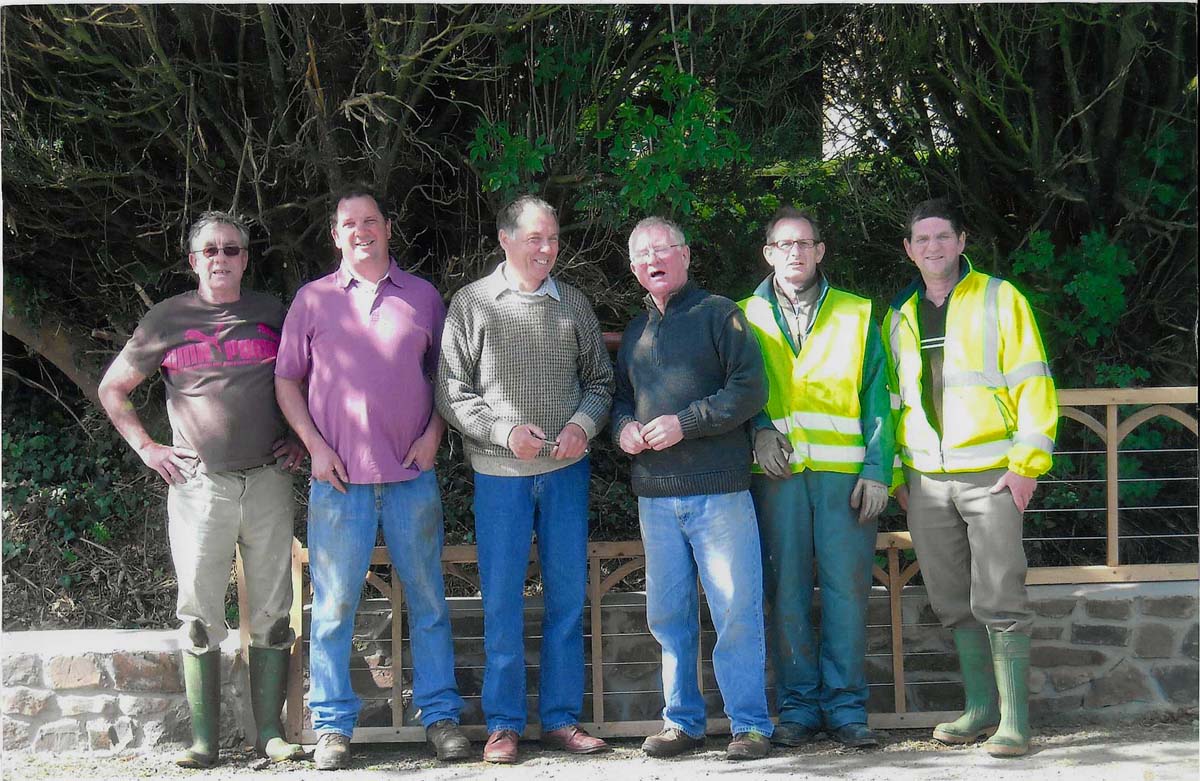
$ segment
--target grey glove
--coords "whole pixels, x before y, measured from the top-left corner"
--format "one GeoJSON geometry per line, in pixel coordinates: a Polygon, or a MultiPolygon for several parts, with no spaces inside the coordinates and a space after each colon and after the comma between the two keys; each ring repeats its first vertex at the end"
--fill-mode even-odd
{"type": "Polygon", "coordinates": [[[851,508],[859,510],[858,519],[860,523],[867,523],[876,519],[886,506],[888,498],[888,489],[886,485],[880,482],[864,478],[860,478],[853,489],[850,501],[851,508]]]}
{"type": "Polygon", "coordinates": [[[785,435],[773,428],[763,428],[755,431],[754,444],[754,454],[757,462],[768,476],[774,479],[785,479],[791,476],[789,457],[793,452],[793,448],[785,435]]]}

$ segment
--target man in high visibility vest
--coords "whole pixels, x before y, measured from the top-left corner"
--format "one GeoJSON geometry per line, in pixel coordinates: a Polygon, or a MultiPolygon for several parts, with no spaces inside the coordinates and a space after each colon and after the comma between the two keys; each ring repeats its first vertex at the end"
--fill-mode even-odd
{"type": "Polygon", "coordinates": [[[773,271],[741,305],[762,348],[770,392],[767,408],[755,419],[755,463],[750,484],[760,528],[764,579],[779,718],[772,742],[790,747],[810,742],[823,731],[846,746],[861,748],[876,746],[879,739],[867,727],[866,620],[878,517],[886,503],[894,455],[894,437],[887,382],[886,360],[878,329],[871,317],[871,301],[830,286],[818,268],[826,251],[813,216],[786,206],[768,222],[763,255],[773,271]],[[818,640],[811,622],[815,558],[821,594],[822,630],[818,640]]]}
{"type": "Polygon", "coordinates": [[[957,213],[943,200],[921,202],[910,215],[905,250],[921,276],[890,304],[883,327],[897,417],[897,438],[904,474],[895,495],[908,515],[908,523],[931,604],[943,625],[952,630],[962,669],[966,706],[959,719],[936,726],[932,737],[944,743],[968,743],[991,734],[984,748],[994,756],[1019,756],[1028,751],[1028,669],[1032,618],[1025,589],[1026,561],[1022,543],[1022,517],[1041,476],[1050,469],[1058,415],[1056,393],[1038,328],[1028,301],[1012,284],[975,270],[963,253],[967,236],[957,213]]]}

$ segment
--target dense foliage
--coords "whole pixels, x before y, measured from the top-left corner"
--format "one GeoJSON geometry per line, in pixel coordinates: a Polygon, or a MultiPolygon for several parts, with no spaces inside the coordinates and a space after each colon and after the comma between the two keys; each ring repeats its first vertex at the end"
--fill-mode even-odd
{"type": "MultiPolygon", "coordinates": [[[[390,198],[395,256],[450,295],[498,258],[493,219],[496,206],[517,192],[538,191],[560,209],[564,240],[558,271],[590,295],[605,326],[617,330],[640,305],[623,246],[632,223],[647,213],[671,214],[689,232],[696,276],[719,293],[744,296],[767,271],[759,252],[761,226],[778,203],[800,202],[822,217],[830,279],[883,303],[914,274],[899,248],[906,208],[928,195],[949,195],[965,206],[973,262],[1016,281],[1034,300],[1061,386],[1193,385],[1196,381],[1196,14],[1192,4],[683,6],[347,5],[6,6],[1,10],[4,229],[5,511],[45,528],[5,549],[6,570],[67,594],[30,563],[28,545],[52,546],[61,559],[90,556],[106,533],[128,542],[160,495],[89,407],[100,371],[150,304],[192,286],[180,248],[187,220],[204,208],[236,208],[254,224],[249,284],[289,299],[301,283],[333,267],[323,195],[348,180],[374,181],[390,198]],[[124,465],[119,499],[87,471],[101,457],[124,465]],[[52,492],[73,480],[89,484],[59,501],[52,492]],[[62,405],[41,404],[34,384],[52,391],[62,405]]],[[[622,462],[600,447],[593,490],[598,537],[634,534],[622,462]]],[[[470,538],[469,492],[459,450],[441,454],[451,540],[470,538]]],[[[146,417],[162,413],[161,391],[151,386],[138,399],[146,417]]]]}

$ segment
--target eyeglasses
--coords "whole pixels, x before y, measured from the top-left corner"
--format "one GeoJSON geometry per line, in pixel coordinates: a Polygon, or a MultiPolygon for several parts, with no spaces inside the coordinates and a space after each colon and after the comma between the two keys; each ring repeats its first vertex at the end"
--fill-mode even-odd
{"type": "Polygon", "coordinates": [[[651,256],[661,259],[668,257],[673,249],[685,246],[684,244],[671,244],[673,245],[660,246],[646,249],[633,255],[632,258],[635,262],[643,263],[648,262],[651,256]]]}
{"type": "Polygon", "coordinates": [[[801,239],[797,240],[782,240],[770,243],[769,245],[783,252],[789,252],[793,247],[797,247],[803,251],[811,250],[818,242],[810,239],[801,239]]]}
{"type": "Polygon", "coordinates": [[[238,256],[246,249],[243,247],[230,245],[225,247],[207,246],[203,248],[191,250],[192,254],[201,254],[205,257],[211,259],[217,257],[218,254],[222,254],[227,257],[233,258],[238,256]]]}

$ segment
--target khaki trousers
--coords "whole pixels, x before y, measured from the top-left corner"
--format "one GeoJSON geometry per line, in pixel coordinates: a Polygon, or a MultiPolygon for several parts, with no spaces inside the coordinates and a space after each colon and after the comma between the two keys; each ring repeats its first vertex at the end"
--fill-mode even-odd
{"type": "Polygon", "coordinates": [[[932,608],[944,626],[955,630],[985,627],[990,630],[1030,634],[1033,614],[1029,607],[1025,583],[1027,564],[1022,541],[1023,520],[1008,490],[992,495],[989,490],[1006,470],[996,469],[973,473],[930,474],[904,468],[909,493],[908,524],[932,608]]]}
{"type": "Polygon", "coordinates": [[[167,506],[170,546],[178,581],[177,617],[184,623],[181,629],[195,654],[216,648],[228,634],[224,606],[236,544],[240,549],[244,563],[250,614],[239,619],[249,622],[251,642],[255,647],[289,648],[294,638],[289,622],[292,595],[290,566],[294,513],[292,479],[285,471],[273,464],[250,469],[195,475],[169,489],[167,506]]]}

